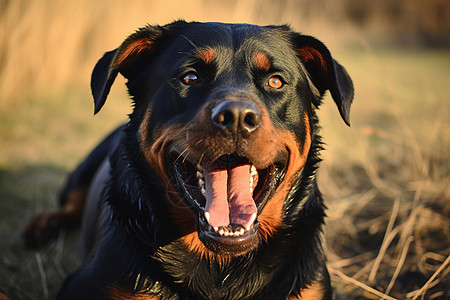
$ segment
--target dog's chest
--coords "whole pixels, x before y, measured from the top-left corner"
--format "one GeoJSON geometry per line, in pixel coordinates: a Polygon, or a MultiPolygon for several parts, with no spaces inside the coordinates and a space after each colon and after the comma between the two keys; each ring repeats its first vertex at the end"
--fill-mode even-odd
{"type": "Polygon", "coordinates": [[[252,260],[240,260],[228,262],[224,264],[200,258],[192,253],[179,251],[179,248],[172,245],[168,245],[159,249],[153,257],[160,265],[164,271],[165,275],[169,275],[176,284],[172,287],[166,286],[163,281],[159,281],[155,282],[149,292],[164,294],[164,290],[170,289],[168,299],[257,299],[262,299],[259,296],[261,291],[267,289],[267,283],[273,274],[268,270],[262,271],[260,267],[252,260]],[[172,292],[178,295],[174,298],[172,292]]]}

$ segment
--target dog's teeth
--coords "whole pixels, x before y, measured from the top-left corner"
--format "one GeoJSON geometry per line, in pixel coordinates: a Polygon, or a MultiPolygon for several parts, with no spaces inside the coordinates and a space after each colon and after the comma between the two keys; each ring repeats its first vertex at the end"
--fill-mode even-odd
{"type": "Polygon", "coordinates": [[[196,167],[199,172],[202,173],[203,173],[203,168],[199,163],[196,167]]]}
{"type": "Polygon", "coordinates": [[[205,218],[209,225],[210,220],[210,216],[209,212],[205,212],[204,214],[205,218]]]}
{"type": "Polygon", "coordinates": [[[205,188],[205,183],[203,179],[199,179],[198,182],[198,183],[201,188],[205,188]]]}
{"type": "Polygon", "coordinates": [[[257,174],[257,170],[255,166],[253,164],[250,169],[250,173],[252,176],[256,174],[257,174]]]}
{"type": "MultiPolygon", "coordinates": [[[[220,228],[216,227],[213,228],[215,232],[219,235],[223,237],[237,237],[242,236],[245,234],[246,230],[245,228],[241,227],[238,229],[234,229],[234,230],[228,226],[221,226],[220,228]]],[[[208,217],[205,218],[209,218],[209,215],[208,217]]]]}
{"type": "Polygon", "coordinates": [[[252,214],[249,224],[246,228],[247,231],[250,230],[251,227],[256,219],[257,216],[255,212],[254,214],[252,214]]]}
{"type": "Polygon", "coordinates": [[[201,190],[202,194],[205,196],[206,196],[205,183],[203,174],[199,171],[198,170],[196,174],[198,181],[198,185],[201,190]]]}
{"type": "Polygon", "coordinates": [[[256,167],[252,165],[250,169],[250,180],[249,178],[250,193],[252,194],[256,185],[258,178],[258,173],[256,167]]]}

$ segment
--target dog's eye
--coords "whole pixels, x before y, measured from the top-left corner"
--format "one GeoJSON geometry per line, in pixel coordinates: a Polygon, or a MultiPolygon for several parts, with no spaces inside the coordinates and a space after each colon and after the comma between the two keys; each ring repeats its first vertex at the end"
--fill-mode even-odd
{"type": "Polygon", "coordinates": [[[276,89],[280,89],[283,85],[283,80],[278,76],[272,76],[268,81],[266,84],[268,86],[276,89]]]}
{"type": "Polygon", "coordinates": [[[196,73],[194,72],[188,72],[182,79],[183,83],[187,85],[192,85],[197,83],[198,81],[199,83],[199,79],[196,73]]]}

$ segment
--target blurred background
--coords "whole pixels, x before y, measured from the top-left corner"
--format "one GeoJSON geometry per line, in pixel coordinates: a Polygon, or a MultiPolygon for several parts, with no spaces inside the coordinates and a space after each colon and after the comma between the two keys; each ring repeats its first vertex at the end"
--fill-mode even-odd
{"type": "Polygon", "coordinates": [[[328,206],[327,233],[329,264],[337,299],[449,299],[450,211],[450,117],[450,2],[446,0],[315,0],[259,0],[123,1],[0,0],[0,292],[13,299],[51,299],[66,275],[80,263],[77,232],[62,233],[56,242],[39,251],[25,251],[20,235],[27,218],[42,210],[55,209],[58,190],[67,174],[108,131],[126,120],[131,109],[123,79],[117,80],[103,110],[94,118],[89,86],[91,69],[104,52],[114,49],[130,34],[146,24],[164,24],[180,18],[189,21],[212,21],[267,24],[290,24],[294,30],[317,37],[327,45],[335,59],[345,66],[354,81],[356,92],[349,129],[341,120],[332,100],[327,96],[319,113],[326,145],[318,181],[328,206]]]}

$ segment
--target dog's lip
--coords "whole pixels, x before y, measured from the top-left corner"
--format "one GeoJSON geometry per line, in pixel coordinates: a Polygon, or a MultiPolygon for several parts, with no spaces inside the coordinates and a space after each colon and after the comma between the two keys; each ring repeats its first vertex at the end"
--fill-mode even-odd
{"type": "MultiPolygon", "coordinates": [[[[191,155],[187,147],[181,144],[175,143],[170,147],[168,162],[171,163],[178,161],[188,162],[194,165],[198,165],[200,160],[205,161],[207,158],[203,156],[201,160],[191,155]]],[[[273,165],[281,166],[286,169],[289,161],[289,154],[288,150],[285,151],[279,151],[273,159],[272,162],[258,165],[254,165],[259,169],[266,169],[273,165]]],[[[210,161],[214,161],[214,163],[218,163],[219,158],[223,156],[233,156],[237,159],[245,160],[249,161],[253,164],[252,160],[247,158],[246,155],[241,155],[234,153],[229,153],[228,155],[222,154],[215,158],[209,159],[210,161]]]]}
{"type": "Polygon", "coordinates": [[[199,233],[199,237],[206,247],[215,252],[219,254],[226,255],[231,255],[235,256],[243,254],[257,247],[259,242],[258,235],[258,231],[259,223],[256,219],[250,229],[245,232],[245,234],[238,236],[222,236],[217,233],[208,223],[203,216],[199,216],[198,221],[199,233]]]}

